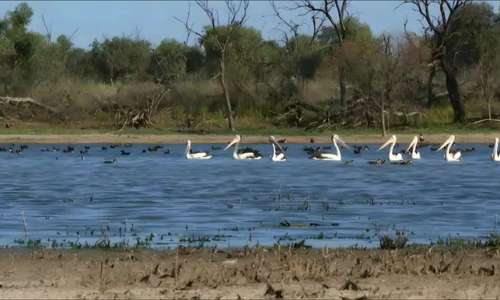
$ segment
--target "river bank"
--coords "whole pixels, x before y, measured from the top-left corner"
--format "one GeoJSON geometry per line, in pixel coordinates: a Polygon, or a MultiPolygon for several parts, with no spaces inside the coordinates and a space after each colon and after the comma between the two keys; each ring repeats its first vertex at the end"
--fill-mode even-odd
{"type": "Polygon", "coordinates": [[[118,252],[107,252],[95,250],[77,251],[63,251],[46,249],[32,250],[25,248],[0,250],[0,298],[5,299],[263,299],[283,298],[290,299],[435,299],[496,298],[500,291],[497,284],[500,261],[498,255],[482,249],[440,247],[416,247],[392,251],[376,249],[362,250],[334,249],[288,249],[229,250],[215,253],[210,249],[182,248],[178,250],[155,252],[130,251],[118,252]]]}
{"type": "MultiPolygon", "coordinates": [[[[168,134],[164,135],[152,134],[124,134],[120,136],[115,134],[103,133],[91,133],[88,134],[0,134],[0,143],[47,144],[117,144],[122,143],[145,144],[184,144],[189,139],[195,144],[226,144],[234,138],[234,135],[187,135],[168,134]]],[[[493,133],[470,133],[468,134],[456,134],[456,144],[492,144],[498,135],[493,133]]],[[[325,135],[321,136],[281,136],[275,135],[276,140],[286,139],[286,144],[311,144],[310,139],[313,138],[315,143],[325,144],[331,143],[330,136],[325,135]]],[[[376,144],[385,142],[390,136],[382,137],[379,135],[340,135],[343,140],[347,143],[354,144],[376,144]]],[[[243,135],[242,143],[255,144],[263,144],[269,142],[267,135],[243,135]]],[[[450,134],[426,134],[424,137],[426,143],[442,143],[448,138],[450,134]]],[[[415,134],[396,134],[398,142],[403,143],[409,143],[415,134]]]]}

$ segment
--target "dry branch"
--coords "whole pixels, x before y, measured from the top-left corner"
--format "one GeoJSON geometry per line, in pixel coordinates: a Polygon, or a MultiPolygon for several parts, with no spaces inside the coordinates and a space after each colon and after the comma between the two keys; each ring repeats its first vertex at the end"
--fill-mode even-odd
{"type": "Polygon", "coordinates": [[[58,110],[54,108],[39,102],[31,98],[26,98],[6,97],[0,97],[0,104],[9,104],[13,106],[18,106],[21,104],[29,104],[37,106],[57,115],[59,112],[58,110]]]}

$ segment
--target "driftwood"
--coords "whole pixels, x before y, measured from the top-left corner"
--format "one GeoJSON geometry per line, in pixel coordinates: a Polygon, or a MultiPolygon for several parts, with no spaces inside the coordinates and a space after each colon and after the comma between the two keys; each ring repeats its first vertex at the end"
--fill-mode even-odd
{"type": "Polygon", "coordinates": [[[52,113],[57,114],[60,112],[58,110],[54,108],[39,102],[33,99],[28,97],[26,98],[6,97],[0,97],[0,104],[9,104],[13,106],[17,106],[21,104],[25,104],[34,105],[44,109],[52,113]]]}
{"type": "Polygon", "coordinates": [[[477,121],[471,123],[464,126],[463,128],[466,128],[472,125],[474,125],[485,122],[500,122],[500,120],[498,119],[485,119],[477,121]]]}

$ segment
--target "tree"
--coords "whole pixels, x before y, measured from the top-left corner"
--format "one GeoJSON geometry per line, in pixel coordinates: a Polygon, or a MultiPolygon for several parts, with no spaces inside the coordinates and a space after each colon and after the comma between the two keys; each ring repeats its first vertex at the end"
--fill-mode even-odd
{"type": "Polygon", "coordinates": [[[236,130],[234,122],[233,113],[229,91],[229,89],[226,78],[226,55],[232,41],[233,36],[240,30],[247,20],[247,12],[249,4],[249,0],[242,0],[237,2],[225,0],[229,12],[228,17],[228,21],[226,25],[221,25],[216,17],[213,9],[208,6],[208,1],[197,0],[196,3],[205,13],[210,21],[210,25],[205,26],[205,33],[203,34],[193,31],[189,24],[189,13],[186,21],[184,24],[189,33],[194,32],[204,44],[206,50],[208,49],[217,57],[219,70],[219,74],[215,75],[219,78],[219,82],[223,91],[227,109],[229,128],[232,132],[236,130]],[[238,15],[242,12],[240,17],[238,15]]]}
{"type": "Polygon", "coordinates": [[[345,0],[324,0],[321,5],[315,6],[312,0],[303,0],[299,2],[295,2],[296,6],[295,8],[305,9],[309,13],[320,13],[324,15],[334,29],[335,31],[339,57],[338,70],[338,76],[340,91],[340,97],[344,114],[347,112],[346,82],[345,66],[343,62],[344,52],[343,45],[344,47],[344,42],[347,36],[349,20],[351,17],[347,9],[349,1],[345,0]],[[335,8],[337,20],[336,21],[330,11],[335,8]]]}
{"type": "Polygon", "coordinates": [[[172,39],[164,39],[153,51],[151,58],[150,73],[158,82],[166,81],[170,82],[186,74],[187,70],[187,55],[188,47],[184,44],[172,39]]]}
{"type": "Polygon", "coordinates": [[[432,35],[428,39],[432,54],[433,64],[438,64],[444,73],[449,99],[454,111],[454,120],[457,122],[465,122],[466,118],[461,87],[458,79],[459,73],[459,69],[455,62],[454,52],[457,45],[452,42],[453,36],[464,27],[460,26],[452,26],[458,12],[468,3],[473,0],[411,0],[403,3],[409,3],[416,7],[414,8],[424,20],[426,37],[430,34],[432,35]],[[439,16],[435,17],[431,15],[431,11],[430,7],[434,4],[439,7],[439,16]]]}

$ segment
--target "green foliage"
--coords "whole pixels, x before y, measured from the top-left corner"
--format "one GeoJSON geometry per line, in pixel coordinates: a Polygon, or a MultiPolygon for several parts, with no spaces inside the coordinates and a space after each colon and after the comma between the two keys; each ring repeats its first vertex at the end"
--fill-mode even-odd
{"type": "MultiPolygon", "coordinates": [[[[93,40],[89,50],[74,47],[69,35],[61,35],[53,42],[46,35],[28,30],[34,12],[27,3],[21,3],[0,21],[0,69],[2,80],[0,92],[3,96],[29,96],[64,110],[69,119],[80,120],[87,118],[113,124],[122,107],[142,109],[158,97],[159,86],[164,85],[168,93],[163,94],[156,122],[183,128],[221,128],[226,119],[223,92],[216,77],[221,73],[221,59],[225,60],[225,78],[237,122],[257,127],[274,126],[329,129],[341,126],[350,127],[379,128],[380,110],[378,104],[382,97],[387,98],[385,105],[391,126],[431,126],[450,122],[450,108],[445,95],[442,108],[426,111],[428,87],[429,64],[433,59],[429,47],[432,37],[391,36],[390,51],[385,54],[381,36],[375,36],[368,25],[353,16],[347,23],[342,45],[333,26],[324,26],[315,37],[305,34],[290,36],[283,42],[265,39],[260,30],[251,27],[205,26],[197,45],[191,46],[167,37],[158,45],[153,45],[147,40],[137,37],[113,37],[93,40]],[[340,105],[338,79],[338,66],[343,68],[346,78],[346,92],[350,113],[346,116],[339,113],[340,105]]],[[[500,24],[498,16],[487,3],[469,3],[452,17],[451,29],[454,33],[448,41],[450,58],[459,69],[470,118],[482,118],[485,114],[485,95],[496,100],[500,94],[499,74],[500,24]]],[[[444,75],[438,70],[432,86],[436,95],[446,92],[444,75]]],[[[493,114],[500,113],[500,103],[491,102],[493,114]]]]}

